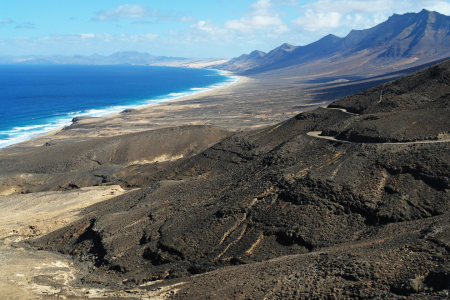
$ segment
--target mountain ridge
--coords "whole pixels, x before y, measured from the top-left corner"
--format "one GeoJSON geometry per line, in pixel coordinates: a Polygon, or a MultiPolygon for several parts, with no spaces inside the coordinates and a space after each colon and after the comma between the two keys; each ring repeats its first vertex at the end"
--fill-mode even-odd
{"type": "Polygon", "coordinates": [[[401,15],[394,14],[386,21],[368,29],[360,30],[352,30],[347,36],[343,38],[330,34],[310,44],[303,46],[290,46],[288,51],[283,50],[284,44],[274,49],[260,59],[251,62],[247,60],[245,65],[239,64],[239,60],[233,60],[214,67],[247,75],[255,74],[282,69],[296,69],[298,74],[312,74],[321,72],[336,73],[349,73],[362,72],[366,74],[373,73],[380,74],[394,68],[406,68],[445,58],[450,56],[450,17],[435,12],[424,10],[418,13],[409,13],[401,15]],[[341,63],[348,65],[342,69],[341,63]]]}

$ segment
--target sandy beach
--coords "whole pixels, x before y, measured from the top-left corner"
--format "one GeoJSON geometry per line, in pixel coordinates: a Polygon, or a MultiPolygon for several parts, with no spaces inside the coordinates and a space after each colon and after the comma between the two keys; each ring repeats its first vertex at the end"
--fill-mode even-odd
{"type": "Polygon", "coordinates": [[[286,114],[283,109],[286,105],[274,106],[267,109],[260,94],[261,90],[257,79],[240,76],[236,83],[173,100],[152,105],[139,109],[129,109],[122,112],[100,117],[79,117],[71,126],[58,129],[36,137],[27,141],[3,148],[7,151],[18,148],[39,146],[57,143],[65,141],[83,140],[91,138],[112,136],[154,129],[187,125],[210,125],[231,130],[246,130],[275,123],[288,118],[301,111],[296,109],[286,114]]]}
{"type": "MultiPolygon", "coordinates": [[[[52,131],[24,142],[0,149],[0,153],[15,151],[19,149],[73,141],[78,141],[100,137],[113,136],[162,128],[190,125],[209,125],[232,131],[242,131],[260,128],[278,123],[288,119],[302,112],[326,105],[345,96],[358,92],[371,87],[382,81],[386,81],[401,76],[397,74],[354,82],[336,79],[329,82],[316,82],[308,76],[294,76],[288,73],[279,74],[273,73],[248,76],[239,76],[239,81],[233,84],[206,91],[181,98],[152,105],[139,109],[127,109],[122,112],[100,117],[79,117],[70,126],[52,131]]],[[[230,72],[229,75],[237,76],[230,72]]]]}

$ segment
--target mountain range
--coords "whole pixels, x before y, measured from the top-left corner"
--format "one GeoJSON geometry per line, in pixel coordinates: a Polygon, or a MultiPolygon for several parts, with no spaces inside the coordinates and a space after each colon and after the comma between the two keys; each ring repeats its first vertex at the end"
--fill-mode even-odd
{"type": "Polygon", "coordinates": [[[369,29],[361,30],[352,30],[345,38],[330,34],[313,43],[303,46],[296,46],[285,43],[267,53],[257,50],[230,60],[188,58],[180,57],[154,56],[148,53],[141,53],[133,51],[115,53],[108,56],[95,54],[87,56],[79,55],[66,56],[62,55],[53,55],[49,56],[35,55],[20,57],[0,57],[0,63],[43,64],[83,64],[102,65],[117,64],[160,65],[184,67],[194,67],[219,69],[231,71],[243,75],[249,75],[280,70],[288,76],[330,76],[337,75],[372,76],[409,68],[445,59],[450,57],[450,17],[433,11],[424,10],[418,13],[394,14],[386,21],[369,29]]]}
{"type": "Polygon", "coordinates": [[[86,56],[82,55],[72,55],[68,56],[60,55],[52,55],[48,56],[42,55],[33,55],[21,57],[0,57],[0,63],[17,64],[74,64],[97,65],[111,65],[120,64],[143,65],[168,65],[181,66],[194,63],[206,63],[216,61],[216,59],[203,59],[178,57],[154,56],[148,53],[142,53],[134,51],[128,51],[126,52],[118,52],[108,56],[104,56],[96,54],[86,56]]]}
{"type": "Polygon", "coordinates": [[[284,44],[267,53],[257,50],[247,55],[242,55],[227,62],[213,67],[247,75],[283,69],[287,71],[293,71],[297,74],[354,74],[367,75],[380,74],[395,69],[403,69],[450,57],[450,17],[436,12],[429,11],[425,9],[418,13],[395,14],[386,21],[372,28],[361,30],[352,30],[347,36],[343,38],[330,34],[315,42],[304,46],[295,46],[288,44],[284,44]]]}

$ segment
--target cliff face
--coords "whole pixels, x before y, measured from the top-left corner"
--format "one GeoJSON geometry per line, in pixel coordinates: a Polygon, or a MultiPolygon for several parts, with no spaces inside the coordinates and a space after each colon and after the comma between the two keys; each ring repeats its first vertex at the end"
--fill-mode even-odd
{"type": "Polygon", "coordinates": [[[434,12],[423,10],[419,13],[410,13],[402,15],[393,15],[386,21],[372,28],[364,30],[353,30],[344,38],[329,35],[314,43],[304,46],[290,46],[289,51],[285,51],[280,55],[270,57],[269,53],[278,53],[285,49],[283,45],[271,51],[265,56],[244,65],[238,60],[232,60],[226,64],[215,67],[247,74],[253,74],[285,68],[297,68],[298,74],[314,74],[316,69],[332,71],[336,73],[343,72],[348,75],[361,72],[362,68],[365,75],[395,68],[405,68],[449,57],[450,37],[450,17],[434,12]],[[344,70],[335,70],[336,66],[341,66],[345,62],[344,70]]]}
{"type": "MultiPolygon", "coordinates": [[[[118,184],[139,189],[87,208],[79,221],[31,242],[33,246],[70,255],[91,270],[81,280],[86,283],[114,284],[125,279],[135,285],[149,280],[182,278],[187,283],[175,297],[182,299],[206,298],[219,299],[233,295],[237,298],[306,299],[333,294],[336,298],[355,297],[365,298],[384,297],[390,298],[414,294],[421,299],[442,297],[450,287],[449,266],[450,244],[450,125],[448,121],[450,97],[449,82],[450,60],[384,85],[338,101],[329,106],[300,114],[278,125],[250,132],[242,132],[231,135],[213,132],[213,136],[225,135],[221,141],[197,154],[161,165],[154,163],[129,166],[113,158],[94,169],[88,160],[85,169],[65,173],[65,181],[78,188],[95,176],[102,178],[100,185],[118,184]],[[310,134],[321,131],[322,135],[310,134]]],[[[4,157],[4,165],[18,160],[21,156],[4,157]]],[[[32,166],[22,165],[22,172],[36,172],[32,166]]],[[[128,152],[135,143],[129,143],[128,152]]]]}

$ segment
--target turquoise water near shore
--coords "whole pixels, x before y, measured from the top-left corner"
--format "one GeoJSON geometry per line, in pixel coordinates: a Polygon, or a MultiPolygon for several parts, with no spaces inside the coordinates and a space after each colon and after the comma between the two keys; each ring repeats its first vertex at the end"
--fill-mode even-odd
{"type": "Polygon", "coordinates": [[[167,67],[118,65],[110,66],[76,65],[0,65],[0,148],[27,140],[38,135],[66,126],[70,125],[72,118],[78,116],[102,116],[121,111],[127,108],[140,108],[150,105],[172,100],[235,83],[239,78],[229,75],[224,71],[167,67]]]}

